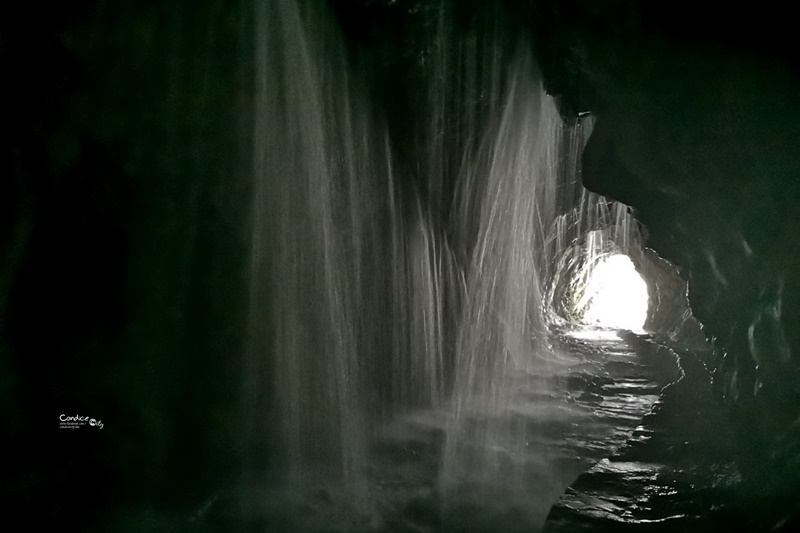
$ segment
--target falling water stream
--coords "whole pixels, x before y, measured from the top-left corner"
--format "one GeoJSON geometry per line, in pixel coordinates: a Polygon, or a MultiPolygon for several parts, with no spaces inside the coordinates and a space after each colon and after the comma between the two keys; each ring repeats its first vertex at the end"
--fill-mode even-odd
{"type": "Polygon", "coordinates": [[[501,12],[487,6],[460,40],[453,36],[452,4],[437,6],[429,48],[426,114],[413,164],[396,145],[371,86],[352,66],[334,17],[320,1],[273,0],[256,2],[255,180],[252,241],[250,339],[243,383],[246,427],[242,437],[251,474],[243,481],[237,515],[268,530],[307,531],[541,530],[553,505],[578,476],[623,447],[659,400],[661,389],[683,375],[675,353],[651,342],[580,324],[588,308],[586,293],[592,270],[612,256],[645,257],[639,228],[629,209],[581,189],[578,160],[593,121],[589,116],[567,124],[544,90],[525,31],[510,32],[501,12]],[[589,341],[568,333],[597,332],[589,341]]]}

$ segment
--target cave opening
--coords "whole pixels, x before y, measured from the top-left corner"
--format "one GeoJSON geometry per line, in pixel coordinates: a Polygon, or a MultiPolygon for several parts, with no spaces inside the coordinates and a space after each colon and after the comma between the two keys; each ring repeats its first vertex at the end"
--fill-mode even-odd
{"type": "Polygon", "coordinates": [[[634,332],[642,332],[647,318],[649,300],[646,282],[637,271],[631,258],[624,254],[611,254],[599,258],[586,275],[586,281],[581,298],[575,304],[581,317],[581,324],[628,330],[634,332]]]}
{"type": "Polygon", "coordinates": [[[620,330],[644,335],[650,309],[650,300],[648,292],[648,284],[638,271],[631,257],[624,252],[613,251],[588,258],[579,258],[580,267],[564,274],[570,277],[568,295],[562,304],[558,318],[563,320],[571,327],[565,328],[565,334],[571,337],[592,340],[605,339],[609,340],[618,339],[620,330]]]}

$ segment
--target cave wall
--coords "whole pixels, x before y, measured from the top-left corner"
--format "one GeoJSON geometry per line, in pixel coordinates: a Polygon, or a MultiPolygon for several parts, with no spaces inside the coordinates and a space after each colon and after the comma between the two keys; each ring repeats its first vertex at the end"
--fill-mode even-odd
{"type": "Polygon", "coordinates": [[[798,446],[800,439],[800,269],[800,125],[799,75],[796,48],[789,43],[791,16],[770,2],[747,8],[706,9],[687,3],[621,1],[603,3],[581,2],[538,2],[539,49],[550,91],[560,96],[564,115],[591,110],[598,118],[583,157],[585,187],[633,206],[647,231],[647,246],[677,266],[688,283],[691,308],[718,347],[713,367],[714,388],[740,427],[741,462],[755,490],[771,501],[796,502],[800,473],[798,446]]]}

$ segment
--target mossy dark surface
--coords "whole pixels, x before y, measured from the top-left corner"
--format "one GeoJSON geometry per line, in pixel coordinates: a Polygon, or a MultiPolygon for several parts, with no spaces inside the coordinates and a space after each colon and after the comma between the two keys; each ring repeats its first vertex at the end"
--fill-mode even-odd
{"type": "Polygon", "coordinates": [[[249,49],[242,4],[222,1],[195,3],[88,2],[57,6],[24,4],[4,5],[0,34],[0,62],[4,73],[0,248],[0,347],[3,379],[0,391],[7,446],[15,460],[4,471],[2,503],[31,520],[57,524],[66,530],[143,530],[144,515],[189,513],[232,474],[235,462],[237,376],[245,311],[248,132],[249,49]],[[59,416],[85,415],[102,421],[104,428],[59,429],[59,416]],[[105,522],[115,516],[128,517],[110,528],[105,522]]]}

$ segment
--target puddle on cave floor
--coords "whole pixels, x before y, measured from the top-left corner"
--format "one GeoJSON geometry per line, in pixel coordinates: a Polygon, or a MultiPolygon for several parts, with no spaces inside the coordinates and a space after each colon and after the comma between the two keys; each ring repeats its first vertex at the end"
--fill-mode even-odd
{"type": "MultiPolygon", "coordinates": [[[[236,501],[223,502],[207,518],[225,530],[282,531],[529,531],[543,528],[542,517],[548,515],[545,532],[618,530],[621,525],[657,527],[674,520],[695,521],[705,508],[723,508],[739,478],[722,438],[724,430],[701,420],[705,415],[719,418],[710,406],[697,410],[697,403],[709,401],[690,380],[706,378],[692,374],[672,386],[682,372],[673,353],[646,341],[611,337],[589,340],[560,335],[555,347],[567,362],[543,380],[562,384],[533,391],[518,387],[504,412],[475,414],[475,424],[487,423],[481,417],[513,418],[526,436],[523,457],[515,456],[514,467],[525,471],[528,479],[544,479],[545,490],[527,493],[513,504],[504,491],[479,491],[481,499],[461,499],[458,491],[441,494],[440,475],[448,425],[453,421],[449,409],[417,411],[397,418],[377,432],[371,444],[364,504],[360,510],[344,503],[340,491],[309,479],[307,490],[291,495],[279,487],[253,486],[237,493],[236,501]],[[545,507],[544,515],[534,518],[524,512],[524,505],[545,507]],[[691,414],[691,423],[683,422],[691,414]]],[[[519,375],[519,383],[528,383],[530,376],[519,375]]],[[[506,475],[501,466],[496,475],[506,475]]]]}

